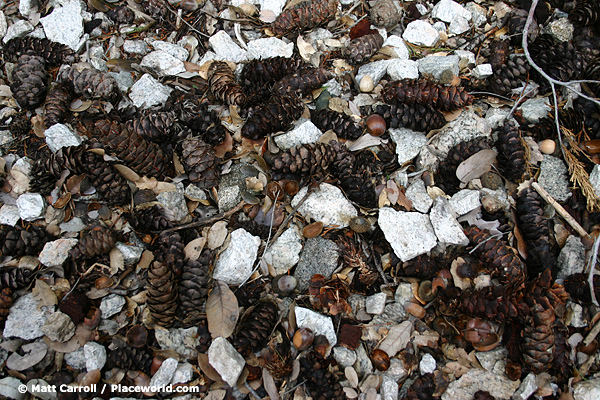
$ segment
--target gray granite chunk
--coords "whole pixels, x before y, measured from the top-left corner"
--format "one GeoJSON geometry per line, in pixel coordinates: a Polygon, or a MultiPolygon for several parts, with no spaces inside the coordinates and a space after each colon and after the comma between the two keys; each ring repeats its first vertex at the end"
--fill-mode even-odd
{"type": "Polygon", "coordinates": [[[567,167],[561,159],[548,155],[544,155],[544,158],[540,166],[540,174],[538,178],[538,183],[556,200],[560,202],[566,201],[571,195],[567,167]]]}
{"type": "Polygon", "coordinates": [[[398,163],[403,164],[415,158],[427,141],[425,134],[405,128],[400,128],[396,129],[389,129],[390,136],[396,144],[396,152],[398,156],[398,163]]]}
{"type": "Polygon", "coordinates": [[[168,385],[171,381],[173,377],[178,366],[178,361],[174,358],[170,357],[163,361],[160,367],[152,377],[150,381],[150,386],[154,386],[156,387],[164,385],[168,385]]]}
{"type": "Polygon", "coordinates": [[[44,245],[44,247],[38,256],[40,263],[48,267],[57,267],[62,265],[69,255],[69,251],[78,243],[78,240],[73,238],[65,239],[60,238],[54,241],[48,242],[44,245]]]}
{"type": "Polygon", "coordinates": [[[290,131],[275,137],[274,140],[278,147],[283,150],[287,150],[298,145],[315,143],[324,133],[309,120],[302,119],[295,122],[293,127],[290,131]]]}
{"type": "Polygon", "coordinates": [[[17,223],[20,218],[18,207],[15,205],[4,204],[0,209],[0,224],[13,226],[17,223]]]}
{"type": "Polygon", "coordinates": [[[337,267],[337,263],[339,256],[339,249],[335,242],[320,237],[316,237],[307,240],[300,256],[300,258],[294,274],[298,281],[298,287],[300,291],[305,290],[308,286],[310,278],[315,274],[322,274],[326,279],[329,278],[337,267]]]}
{"type": "Polygon", "coordinates": [[[140,63],[140,67],[144,67],[160,76],[169,76],[176,75],[185,71],[186,71],[183,61],[164,51],[158,50],[150,53],[145,56],[140,63]]]}
{"type": "Polygon", "coordinates": [[[585,252],[585,247],[579,237],[575,235],[570,235],[567,239],[565,244],[561,250],[557,259],[556,264],[558,270],[557,275],[557,279],[563,279],[575,273],[582,273],[586,265],[585,252]]]}
{"type": "Polygon", "coordinates": [[[69,316],[59,311],[57,311],[50,315],[44,324],[41,328],[42,332],[52,341],[64,342],[70,339],[75,334],[75,325],[69,316]]]}
{"type": "Polygon", "coordinates": [[[196,346],[200,345],[200,338],[198,334],[198,327],[192,327],[190,328],[184,328],[158,329],[155,330],[155,334],[156,340],[161,349],[165,350],[170,349],[187,358],[197,356],[196,346]]]}
{"type": "Polygon", "coordinates": [[[221,376],[224,381],[231,386],[234,387],[245,365],[245,360],[225,338],[217,337],[212,343],[208,351],[208,359],[210,364],[221,376]]]}
{"type": "Polygon", "coordinates": [[[24,193],[19,196],[16,201],[16,205],[18,209],[19,213],[21,219],[25,221],[33,221],[42,218],[44,215],[46,207],[46,203],[42,195],[38,193],[24,193]]]}
{"type": "Polygon", "coordinates": [[[600,396],[600,378],[595,378],[597,379],[592,379],[578,382],[573,385],[573,394],[574,400],[597,400],[600,396]]]}
{"type": "Polygon", "coordinates": [[[15,337],[27,340],[32,340],[44,336],[42,328],[48,318],[52,313],[54,307],[42,307],[38,310],[38,301],[35,300],[33,294],[29,293],[17,299],[10,309],[9,315],[6,319],[3,334],[5,338],[15,337]]]}
{"type": "Polygon", "coordinates": [[[189,56],[189,51],[179,45],[163,41],[153,41],[151,44],[154,49],[167,53],[173,57],[183,62],[187,60],[189,56]]]}
{"type": "Polygon", "coordinates": [[[335,346],[337,339],[336,332],[331,318],[306,308],[300,307],[295,307],[296,324],[298,328],[307,328],[312,330],[317,335],[324,335],[327,339],[330,346],[335,346]]]}
{"type": "Polygon", "coordinates": [[[408,79],[417,79],[419,76],[418,63],[412,60],[392,59],[389,63],[387,67],[387,72],[391,79],[395,80],[408,79]]]}
{"type": "Polygon", "coordinates": [[[396,255],[404,262],[409,260],[432,249],[437,243],[435,233],[428,216],[415,212],[406,212],[396,211],[388,207],[380,208],[378,222],[387,240],[392,247],[396,255]]]}
{"type": "Polygon", "coordinates": [[[292,56],[294,48],[294,43],[292,42],[287,43],[281,39],[273,37],[269,38],[262,38],[248,42],[247,46],[249,50],[247,54],[249,59],[256,59],[276,57],[279,56],[289,58],[292,56]]]}
{"type": "Polygon", "coordinates": [[[134,106],[141,108],[149,108],[153,106],[159,105],[163,106],[171,93],[172,89],[164,85],[159,82],[149,74],[144,74],[131,88],[129,96],[134,106]]]}
{"type": "Polygon", "coordinates": [[[367,297],[365,301],[366,311],[369,314],[374,314],[378,315],[383,313],[385,309],[387,296],[385,293],[377,293],[367,297]]]}
{"type": "Polygon", "coordinates": [[[252,274],[254,262],[256,259],[261,241],[260,238],[252,235],[243,229],[239,228],[231,233],[231,240],[228,247],[223,252],[217,261],[213,274],[213,279],[221,280],[230,285],[239,285],[245,282],[252,274]]]}
{"type": "Polygon", "coordinates": [[[294,266],[299,262],[302,245],[301,236],[297,227],[294,225],[283,232],[283,234],[273,242],[265,253],[264,259],[273,269],[276,275],[285,274],[294,266]]]}
{"type": "Polygon", "coordinates": [[[249,60],[247,51],[242,49],[225,31],[220,30],[209,38],[209,43],[212,49],[215,53],[215,60],[229,61],[237,63],[249,60]]]}
{"type": "Polygon", "coordinates": [[[337,346],[332,349],[333,356],[338,364],[343,368],[352,366],[356,361],[357,357],[354,351],[342,346],[337,346]]]}
{"type": "Polygon", "coordinates": [[[451,71],[453,75],[459,75],[459,66],[460,58],[458,55],[438,56],[431,55],[418,60],[418,68],[421,75],[431,75],[436,79],[440,79],[443,72],[446,71],[451,71]]]}
{"type": "Polygon", "coordinates": [[[5,34],[3,38],[3,42],[6,43],[13,38],[17,38],[22,37],[29,33],[34,29],[32,25],[27,21],[23,20],[19,20],[8,27],[5,34]]]}
{"type": "Polygon", "coordinates": [[[161,203],[164,207],[172,211],[176,221],[181,221],[189,215],[189,211],[184,194],[178,191],[165,191],[160,193],[157,197],[157,201],[161,203]]]}
{"type": "Polygon", "coordinates": [[[453,21],[458,16],[462,17],[467,20],[471,20],[472,17],[470,12],[458,3],[451,0],[441,0],[434,6],[431,12],[431,17],[436,18],[449,23],[453,21]]]}
{"type": "Polygon", "coordinates": [[[371,77],[373,81],[374,85],[377,85],[382,77],[386,74],[388,65],[390,64],[391,60],[381,60],[373,62],[360,66],[356,75],[356,82],[361,82],[362,78],[367,75],[371,77]]]}
{"type": "Polygon", "coordinates": [[[409,60],[409,51],[407,46],[404,41],[400,36],[395,35],[391,35],[386,38],[382,46],[389,46],[393,49],[396,54],[398,59],[403,60],[409,60]]]}
{"type": "MultiPolygon", "coordinates": [[[[338,187],[327,183],[322,183],[317,190],[314,191],[299,208],[298,212],[308,219],[322,222],[325,227],[336,227],[340,229],[348,226],[351,219],[358,215],[356,210],[338,187]]],[[[293,198],[291,203],[294,208],[306,194],[308,190],[308,186],[304,186],[293,198]]]]}
{"type": "Polygon", "coordinates": [[[434,29],[432,25],[425,21],[421,20],[416,20],[409,23],[406,29],[402,35],[402,38],[408,42],[416,45],[430,47],[434,46],[438,41],[440,36],[438,31],[434,29]]]}
{"type": "Polygon", "coordinates": [[[150,47],[148,45],[145,41],[141,40],[125,40],[123,44],[123,51],[127,53],[134,54],[145,55],[151,51],[150,47]]]}
{"type": "Polygon", "coordinates": [[[414,209],[422,213],[427,213],[433,204],[433,200],[427,192],[424,182],[420,179],[417,179],[411,183],[411,184],[406,190],[405,195],[412,203],[414,209]]]}
{"type": "Polygon", "coordinates": [[[126,303],[125,297],[115,294],[110,294],[102,299],[100,306],[100,309],[102,313],[102,318],[106,319],[118,313],[122,310],[126,303]]]}
{"type": "Polygon", "coordinates": [[[457,380],[450,383],[446,392],[442,396],[442,400],[469,400],[473,398],[475,392],[482,390],[488,391],[493,397],[506,399],[510,398],[519,386],[519,381],[512,381],[505,376],[487,371],[474,368],[468,371],[457,380]]]}
{"type": "Polygon", "coordinates": [[[106,350],[104,346],[96,342],[89,342],[84,345],[84,353],[86,360],[86,368],[88,372],[96,369],[101,370],[104,366],[107,359],[107,355],[106,350]]]}
{"type": "Polygon", "coordinates": [[[78,146],[82,144],[83,140],[77,133],[73,131],[65,125],[60,123],[52,126],[47,129],[44,134],[45,136],[46,143],[49,149],[54,153],[63,147],[74,146],[78,146]]]}
{"type": "Polygon", "coordinates": [[[423,376],[423,374],[432,373],[435,371],[437,365],[436,361],[431,354],[427,353],[425,353],[422,357],[419,364],[419,371],[423,376]]]}
{"type": "Polygon", "coordinates": [[[430,220],[438,240],[442,243],[466,246],[469,242],[460,224],[456,219],[454,212],[449,202],[446,198],[440,196],[435,199],[434,204],[430,212],[430,220]]]}
{"type": "Polygon", "coordinates": [[[481,64],[476,66],[472,71],[472,76],[477,79],[484,79],[494,74],[493,73],[492,65],[488,63],[484,63],[486,64],[481,64]]]}
{"type": "Polygon", "coordinates": [[[453,195],[449,201],[451,206],[455,213],[459,216],[466,214],[471,211],[475,209],[481,205],[480,196],[480,192],[476,190],[463,189],[453,195]]]}
{"type": "Polygon", "coordinates": [[[529,123],[537,123],[548,116],[548,114],[552,109],[549,102],[549,99],[543,97],[541,98],[529,99],[524,102],[523,103],[520,108],[523,118],[529,123]]]}
{"type": "Polygon", "coordinates": [[[54,8],[53,12],[47,16],[40,19],[42,25],[47,38],[52,41],[64,44],[77,52],[81,44],[80,40],[84,32],[81,4],[78,0],[73,0],[68,2],[63,3],[63,6],[54,8]]]}

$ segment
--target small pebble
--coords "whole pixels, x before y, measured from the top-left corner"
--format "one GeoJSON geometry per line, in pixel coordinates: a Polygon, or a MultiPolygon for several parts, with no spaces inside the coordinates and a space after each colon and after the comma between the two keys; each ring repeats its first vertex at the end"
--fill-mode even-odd
{"type": "Polygon", "coordinates": [[[361,92],[367,93],[371,92],[374,88],[374,83],[373,78],[369,75],[364,75],[359,84],[359,88],[361,92]]]}
{"type": "Polygon", "coordinates": [[[553,154],[556,149],[556,144],[553,140],[549,139],[548,139],[541,141],[539,144],[539,148],[542,153],[547,154],[553,154]]]}

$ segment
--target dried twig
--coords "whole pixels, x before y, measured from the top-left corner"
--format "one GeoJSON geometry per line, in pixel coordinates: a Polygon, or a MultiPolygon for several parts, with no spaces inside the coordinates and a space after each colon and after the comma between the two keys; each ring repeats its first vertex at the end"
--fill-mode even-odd
{"type": "Polygon", "coordinates": [[[239,211],[246,204],[245,201],[242,201],[233,208],[225,212],[218,214],[214,216],[201,219],[195,222],[190,223],[171,228],[156,232],[154,233],[169,232],[178,231],[180,230],[199,227],[219,221],[219,220],[227,218],[239,211]]]}
{"type": "Polygon", "coordinates": [[[591,295],[592,303],[598,307],[600,306],[598,302],[595,294],[594,281],[594,274],[596,267],[598,251],[600,244],[600,234],[596,238],[592,247],[592,254],[590,258],[590,261],[588,265],[589,270],[588,273],[588,284],[590,291],[591,295]]]}

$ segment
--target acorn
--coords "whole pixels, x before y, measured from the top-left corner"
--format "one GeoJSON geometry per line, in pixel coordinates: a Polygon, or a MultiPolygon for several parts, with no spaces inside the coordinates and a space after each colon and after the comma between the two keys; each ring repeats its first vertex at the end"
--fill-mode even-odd
{"type": "Polygon", "coordinates": [[[371,225],[369,221],[365,218],[360,216],[356,216],[358,217],[355,217],[350,221],[349,226],[354,232],[359,233],[364,233],[366,232],[370,229],[371,225]]]}
{"type": "Polygon", "coordinates": [[[311,239],[309,238],[314,238],[320,235],[323,230],[323,223],[320,221],[316,221],[304,227],[303,232],[303,234],[306,238],[311,239]]]}
{"type": "Polygon", "coordinates": [[[297,181],[293,180],[289,180],[285,182],[284,186],[284,190],[288,195],[293,196],[298,193],[299,189],[299,185],[297,181]]]}
{"type": "Polygon", "coordinates": [[[280,275],[274,278],[272,284],[273,290],[278,294],[285,297],[289,295],[296,289],[298,281],[294,276],[283,274],[285,275],[280,275]]]}
{"type": "Polygon", "coordinates": [[[293,337],[293,343],[296,348],[300,351],[306,350],[308,348],[312,345],[315,338],[314,334],[311,329],[305,328],[299,328],[295,333],[293,337]]]}
{"type": "Polygon", "coordinates": [[[380,136],[384,134],[387,130],[386,123],[384,119],[381,115],[376,114],[372,114],[367,118],[366,123],[368,133],[374,136],[380,136]]]}
{"type": "Polygon", "coordinates": [[[379,349],[374,349],[370,357],[373,365],[377,370],[381,371],[385,371],[389,369],[391,363],[389,355],[383,350],[379,349]]]}
{"type": "Polygon", "coordinates": [[[547,139],[542,141],[539,143],[539,148],[542,153],[547,154],[553,154],[556,149],[556,143],[551,139],[547,139]]]}
{"type": "Polygon", "coordinates": [[[143,325],[137,324],[129,329],[126,334],[127,341],[132,347],[139,348],[143,346],[147,343],[148,335],[148,331],[143,325]]]}

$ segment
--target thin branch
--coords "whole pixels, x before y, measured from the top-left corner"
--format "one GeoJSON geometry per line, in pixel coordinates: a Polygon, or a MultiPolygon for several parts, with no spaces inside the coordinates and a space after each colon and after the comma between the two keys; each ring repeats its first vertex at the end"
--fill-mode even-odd
{"type": "Polygon", "coordinates": [[[588,266],[589,270],[588,275],[588,285],[590,289],[591,297],[593,303],[598,307],[600,306],[597,300],[595,293],[594,282],[594,278],[596,267],[598,251],[600,244],[600,235],[598,235],[595,240],[592,249],[592,256],[588,266]]]}
{"type": "Polygon", "coordinates": [[[237,212],[242,209],[245,204],[245,201],[242,201],[233,208],[225,212],[218,214],[214,216],[201,219],[195,222],[190,223],[167,229],[160,231],[155,231],[155,233],[170,232],[177,231],[190,228],[194,228],[210,224],[215,222],[229,217],[237,212]]]}
{"type": "Polygon", "coordinates": [[[505,118],[505,120],[508,120],[512,115],[519,105],[524,98],[535,90],[535,88],[532,88],[526,92],[525,91],[529,85],[525,85],[519,96],[517,100],[515,100],[513,106],[505,118]]]}

